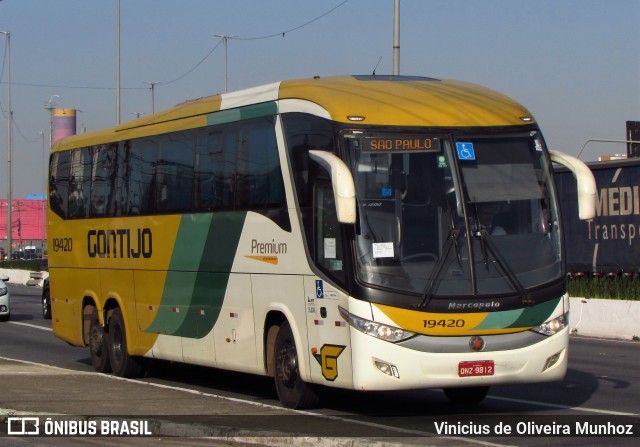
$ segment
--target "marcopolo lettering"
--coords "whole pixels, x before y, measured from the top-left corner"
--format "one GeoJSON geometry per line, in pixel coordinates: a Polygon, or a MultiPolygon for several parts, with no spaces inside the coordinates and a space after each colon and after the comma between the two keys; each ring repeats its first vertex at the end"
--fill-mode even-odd
{"type": "Polygon", "coordinates": [[[502,306],[500,302],[492,301],[488,301],[486,302],[476,302],[466,303],[450,302],[448,305],[448,310],[487,310],[498,309],[502,306]]]}
{"type": "Polygon", "coordinates": [[[148,228],[137,229],[118,229],[96,230],[89,230],[87,238],[88,244],[88,253],[89,257],[93,258],[97,257],[102,258],[151,258],[152,254],[152,231],[148,228]]]}

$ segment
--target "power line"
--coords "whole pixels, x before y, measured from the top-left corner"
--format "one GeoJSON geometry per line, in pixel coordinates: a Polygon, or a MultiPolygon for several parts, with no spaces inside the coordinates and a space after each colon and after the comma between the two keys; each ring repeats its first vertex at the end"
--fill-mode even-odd
{"type": "Polygon", "coordinates": [[[344,1],[328,11],[317,17],[303,24],[285,31],[280,32],[268,35],[255,37],[235,37],[235,39],[240,40],[259,40],[272,38],[280,36],[284,38],[286,34],[291,32],[296,31],[309,25],[323,18],[342,6],[350,0],[344,0],[344,1]]]}
{"type": "MultiPolygon", "coordinates": [[[[296,31],[309,25],[325,17],[348,2],[350,0],[344,0],[343,2],[317,17],[296,27],[283,31],[263,36],[251,37],[247,37],[233,36],[234,39],[247,41],[268,39],[276,37],[280,37],[284,38],[286,34],[296,31]]],[[[159,82],[158,85],[168,85],[178,81],[190,74],[209,58],[225,39],[219,41],[207,55],[191,69],[172,81],[164,82],[159,82]]]]}
{"type": "MultiPolygon", "coordinates": [[[[284,31],[262,36],[244,37],[234,36],[234,39],[247,41],[268,39],[278,37],[284,38],[287,34],[301,29],[318,21],[349,2],[349,0],[343,0],[341,3],[313,19],[302,24],[284,31]]],[[[20,86],[33,87],[53,88],[60,89],[111,90],[115,90],[115,87],[92,86],[86,85],[82,86],[49,84],[29,83],[20,83],[12,82],[12,85],[20,86]]],[[[183,74],[170,81],[162,82],[157,82],[156,85],[167,85],[172,84],[184,78],[189,75],[202,65],[215,51],[220,45],[222,41],[219,41],[203,58],[190,69],[183,74]]],[[[146,87],[122,87],[121,90],[146,90],[146,87]]],[[[0,84],[3,83],[1,75],[0,77],[0,84]]]]}
{"type": "Polygon", "coordinates": [[[168,85],[178,81],[182,79],[193,72],[194,71],[211,56],[215,50],[219,47],[222,42],[223,41],[219,41],[210,51],[207,55],[203,58],[192,68],[180,76],[176,78],[171,81],[165,82],[157,82],[156,85],[168,85]]]}
{"type": "MultiPolygon", "coordinates": [[[[81,86],[49,84],[28,83],[12,82],[12,85],[20,86],[33,87],[53,88],[64,89],[75,89],[98,90],[114,90],[117,88],[113,87],[89,86],[90,85],[81,86]]],[[[123,90],[146,90],[146,88],[142,87],[122,87],[123,90]]]]}

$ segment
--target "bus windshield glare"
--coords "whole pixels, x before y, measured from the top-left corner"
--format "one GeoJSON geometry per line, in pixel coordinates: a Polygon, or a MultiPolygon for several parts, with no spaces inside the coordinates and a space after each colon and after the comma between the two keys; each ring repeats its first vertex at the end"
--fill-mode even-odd
{"type": "Polygon", "coordinates": [[[343,134],[355,181],[359,215],[355,237],[357,273],[361,281],[372,286],[421,294],[420,308],[434,297],[525,294],[526,290],[558,280],[562,275],[560,241],[557,209],[550,181],[550,162],[537,133],[483,136],[382,133],[354,131],[343,134]]]}

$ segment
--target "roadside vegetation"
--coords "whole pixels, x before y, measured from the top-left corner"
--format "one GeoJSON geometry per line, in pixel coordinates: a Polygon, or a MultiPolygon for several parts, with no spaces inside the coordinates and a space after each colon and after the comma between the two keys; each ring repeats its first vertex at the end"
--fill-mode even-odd
{"type": "Polygon", "coordinates": [[[598,298],[620,300],[629,300],[640,301],[640,275],[632,273],[612,274],[583,274],[569,274],[567,284],[568,290],[570,297],[598,298]]]}
{"type": "Polygon", "coordinates": [[[41,271],[47,269],[47,265],[46,260],[40,259],[34,259],[32,260],[18,260],[4,261],[0,262],[0,268],[7,269],[11,269],[31,271],[41,271]]]}

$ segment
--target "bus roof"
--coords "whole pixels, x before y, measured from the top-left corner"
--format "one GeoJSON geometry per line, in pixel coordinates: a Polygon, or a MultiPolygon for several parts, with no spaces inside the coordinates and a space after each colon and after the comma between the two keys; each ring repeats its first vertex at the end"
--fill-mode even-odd
{"type": "Polygon", "coordinates": [[[534,123],[530,112],[514,100],[493,90],[466,82],[407,76],[369,76],[354,76],[318,77],[306,79],[284,81],[259,87],[184,102],[164,111],[138,119],[114,128],[71,136],[54,145],[54,151],[122,140],[207,125],[209,117],[217,112],[241,107],[290,99],[309,101],[325,110],[335,122],[352,123],[356,118],[359,124],[440,127],[513,126],[534,123]]]}

